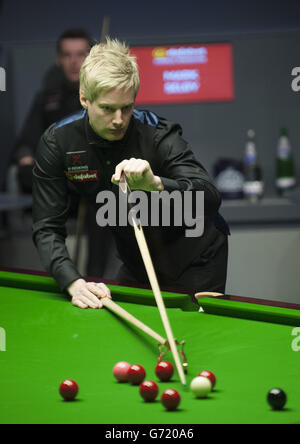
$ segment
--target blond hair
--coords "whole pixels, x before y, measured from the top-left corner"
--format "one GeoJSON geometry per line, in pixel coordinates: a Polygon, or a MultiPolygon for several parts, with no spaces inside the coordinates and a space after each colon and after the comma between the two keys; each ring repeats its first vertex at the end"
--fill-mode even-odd
{"type": "Polygon", "coordinates": [[[106,91],[117,88],[123,88],[128,89],[133,88],[136,96],[139,88],[139,72],[135,56],[130,55],[129,48],[126,44],[119,41],[117,39],[113,40],[107,37],[105,43],[101,43],[96,45],[91,49],[90,53],[82,65],[80,73],[80,90],[91,104],[97,99],[101,91],[106,91]]]}

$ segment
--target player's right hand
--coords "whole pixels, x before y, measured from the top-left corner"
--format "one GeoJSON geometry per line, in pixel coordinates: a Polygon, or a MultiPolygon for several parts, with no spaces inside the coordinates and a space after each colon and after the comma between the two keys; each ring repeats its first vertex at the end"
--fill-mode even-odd
{"type": "Polygon", "coordinates": [[[111,298],[111,294],[109,288],[105,284],[101,283],[95,283],[87,282],[83,279],[78,279],[69,286],[67,290],[72,298],[72,304],[80,308],[85,309],[89,308],[98,309],[103,308],[103,304],[100,300],[105,297],[111,298]]]}

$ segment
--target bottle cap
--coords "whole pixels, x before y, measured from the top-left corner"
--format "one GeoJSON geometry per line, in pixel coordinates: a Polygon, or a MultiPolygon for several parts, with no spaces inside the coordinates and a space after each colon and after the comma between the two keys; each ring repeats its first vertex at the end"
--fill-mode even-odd
{"type": "Polygon", "coordinates": [[[249,139],[250,138],[252,139],[255,138],[255,134],[256,135],[254,130],[253,129],[249,129],[247,133],[249,139]]]}

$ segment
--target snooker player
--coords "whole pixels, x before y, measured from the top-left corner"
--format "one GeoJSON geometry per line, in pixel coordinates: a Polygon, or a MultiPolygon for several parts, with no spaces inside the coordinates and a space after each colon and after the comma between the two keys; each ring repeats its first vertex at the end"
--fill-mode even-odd
{"type": "MultiPolygon", "coordinates": [[[[139,87],[139,74],[136,61],[125,44],[108,38],[105,44],[95,45],[81,67],[80,78],[80,102],[84,110],[51,126],[42,136],[37,153],[33,174],[34,178],[33,197],[33,238],[45,269],[55,278],[61,289],[71,296],[73,304],[81,308],[102,308],[101,297],[111,296],[106,284],[87,283],[79,273],[69,257],[65,243],[67,234],[65,228],[68,211],[68,180],[90,202],[95,205],[98,193],[105,190],[113,192],[119,202],[119,184],[122,173],[126,174],[130,188],[147,192],[174,191],[204,191],[205,217],[204,231],[202,237],[190,238],[185,236],[185,227],[145,227],[145,233],[160,286],[191,292],[208,291],[224,292],[227,274],[228,238],[229,231],[225,222],[218,213],[221,202],[219,193],[183,138],[181,127],[148,111],[137,111],[134,106],[139,87]]],[[[146,284],[148,280],[134,234],[132,226],[110,226],[115,239],[119,255],[123,263],[116,277],[119,281],[146,284]]]]}

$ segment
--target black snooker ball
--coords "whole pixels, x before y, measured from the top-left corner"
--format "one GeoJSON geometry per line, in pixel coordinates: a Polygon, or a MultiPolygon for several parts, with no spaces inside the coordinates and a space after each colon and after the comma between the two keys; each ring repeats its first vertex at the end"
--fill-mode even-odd
{"type": "Polygon", "coordinates": [[[273,410],[282,410],[284,407],[287,401],[287,396],[285,392],[281,389],[277,388],[273,388],[275,389],[270,390],[267,397],[267,400],[269,404],[273,410]]]}

